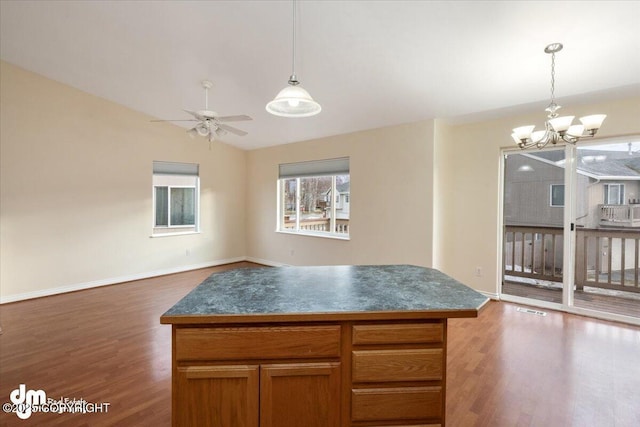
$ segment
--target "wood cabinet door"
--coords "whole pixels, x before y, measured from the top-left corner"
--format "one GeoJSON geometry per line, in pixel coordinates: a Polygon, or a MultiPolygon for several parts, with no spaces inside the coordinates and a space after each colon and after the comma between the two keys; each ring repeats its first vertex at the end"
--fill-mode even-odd
{"type": "Polygon", "coordinates": [[[237,365],[239,366],[194,366],[178,367],[177,387],[173,411],[174,415],[174,425],[181,426],[222,427],[259,427],[258,411],[259,403],[259,366],[237,365]]]}
{"type": "Polygon", "coordinates": [[[262,365],[260,383],[260,427],[338,427],[340,423],[340,363],[300,363],[294,364],[262,365]]]}

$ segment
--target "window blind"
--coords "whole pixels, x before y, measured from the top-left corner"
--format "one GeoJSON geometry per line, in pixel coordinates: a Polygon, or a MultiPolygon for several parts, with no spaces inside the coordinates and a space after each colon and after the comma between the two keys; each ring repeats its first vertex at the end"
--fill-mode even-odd
{"type": "Polygon", "coordinates": [[[279,164],[279,179],[286,178],[291,178],[315,176],[319,176],[340,175],[349,174],[349,158],[347,157],[341,158],[309,161],[293,163],[279,164]]]}
{"type": "Polygon", "coordinates": [[[158,161],[153,161],[153,174],[180,175],[199,176],[199,164],[183,163],[170,162],[158,161]]]}

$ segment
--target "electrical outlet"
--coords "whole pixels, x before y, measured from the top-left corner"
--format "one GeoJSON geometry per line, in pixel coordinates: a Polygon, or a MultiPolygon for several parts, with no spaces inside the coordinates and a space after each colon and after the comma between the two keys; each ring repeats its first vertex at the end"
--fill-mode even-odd
{"type": "Polygon", "coordinates": [[[482,267],[476,267],[475,272],[475,276],[480,277],[482,277],[482,267]]]}
{"type": "Polygon", "coordinates": [[[190,256],[191,252],[191,251],[190,249],[186,249],[185,254],[186,256],[190,256]]]}

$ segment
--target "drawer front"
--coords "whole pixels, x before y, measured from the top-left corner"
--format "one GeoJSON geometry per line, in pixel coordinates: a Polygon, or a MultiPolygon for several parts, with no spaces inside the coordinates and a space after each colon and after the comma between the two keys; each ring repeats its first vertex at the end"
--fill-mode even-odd
{"type": "Polygon", "coordinates": [[[393,426],[389,425],[381,426],[383,425],[375,426],[371,426],[374,427],[440,427],[443,425],[439,424],[412,424],[410,425],[400,425],[402,426],[394,425],[393,426]]]}
{"type": "Polygon", "coordinates": [[[176,350],[176,360],[222,360],[245,359],[300,358],[329,357],[340,357],[340,325],[335,326],[299,327],[258,327],[236,328],[180,328],[176,330],[175,340],[176,350]]]}
{"type": "Polygon", "coordinates": [[[413,424],[409,425],[400,425],[402,426],[394,425],[393,426],[389,425],[381,426],[383,425],[377,426],[371,426],[374,427],[441,427],[441,424],[413,424]]]}
{"type": "Polygon", "coordinates": [[[442,342],[444,337],[444,329],[442,323],[426,323],[422,324],[397,324],[375,325],[353,325],[352,343],[355,345],[380,344],[406,344],[442,342]]]}
{"type": "Polygon", "coordinates": [[[443,376],[443,349],[415,349],[410,350],[385,350],[363,351],[352,351],[352,376],[353,382],[382,382],[405,381],[420,381],[441,380],[443,376]]]}
{"type": "Polygon", "coordinates": [[[352,390],[352,421],[399,420],[434,418],[442,418],[443,396],[441,387],[408,387],[406,388],[371,389],[360,389],[352,390]]]}

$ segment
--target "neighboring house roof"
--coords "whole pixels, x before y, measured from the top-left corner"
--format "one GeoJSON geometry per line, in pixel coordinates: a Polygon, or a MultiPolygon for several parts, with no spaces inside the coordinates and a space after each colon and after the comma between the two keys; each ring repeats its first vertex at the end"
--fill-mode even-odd
{"type": "MultiPolygon", "coordinates": [[[[620,151],[588,150],[578,150],[578,162],[576,166],[578,172],[596,178],[603,179],[640,180],[640,156],[636,155],[630,155],[626,152],[620,151]]],[[[528,157],[564,168],[564,151],[555,150],[553,151],[543,151],[532,153],[525,153],[528,157]]]]}
{"type": "Polygon", "coordinates": [[[350,191],[350,181],[348,181],[341,184],[337,184],[336,187],[337,191],[341,193],[349,193],[350,191]]]}
{"type": "MultiPolygon", "coordinates": [[[[336,184],[336,186],[337,192],[342,194],[346,193],[350,193],[350,181],[345,182],[340,184],[336,184]]],[[[325,194],[329,194],[331,191],[331,189],[328,189],[325,193],[325,194]]]]}

